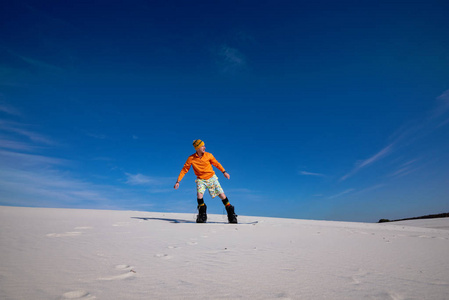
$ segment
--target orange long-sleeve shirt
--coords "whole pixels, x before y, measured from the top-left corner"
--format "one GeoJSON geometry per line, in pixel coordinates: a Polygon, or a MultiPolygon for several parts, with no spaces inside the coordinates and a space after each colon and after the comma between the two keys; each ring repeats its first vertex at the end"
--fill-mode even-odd
{"type": "Polygon", "coordinates": [[[197,153],[196,153],[189,156],[185,164],[178,177],[178,182],[180,182],[184,176],[190,169],[191,165],[197,178],[206,180],[211,178],[215,173],[213,170],[212,165],[219,169],[219,170],[223,172],[226,170],[222,166],[214,157],[211,153],[205,152],[201,158],[197,153]]]}

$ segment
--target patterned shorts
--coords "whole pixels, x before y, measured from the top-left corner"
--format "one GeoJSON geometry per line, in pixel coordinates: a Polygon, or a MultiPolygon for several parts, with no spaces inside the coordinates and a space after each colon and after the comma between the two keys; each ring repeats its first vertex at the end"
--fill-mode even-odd
{"type": "Polygon", "coordinates": [[[206,180],[202,179],[196,179],[197,188],[197,192],[203,194],[207,188],[212,198],[214,198],[218,195],[224,193],[224,192],[220,184],[216,175],[213,175],[211,178],[206,180]]]}

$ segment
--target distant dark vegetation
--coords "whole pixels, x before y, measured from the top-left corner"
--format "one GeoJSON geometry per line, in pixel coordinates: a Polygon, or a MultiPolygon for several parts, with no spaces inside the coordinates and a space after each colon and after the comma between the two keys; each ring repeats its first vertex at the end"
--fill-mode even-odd
{"type": "Polygon", "coordinates": [[[379,220],[378,223],[391,222],[402,221],[409,220],[424,219],[441,218],[449,217],[449,213],[443,213],[439,214],[435,214],[423,216],[410,218],[400,219],[396,220],[382,219],[379,220]]]}

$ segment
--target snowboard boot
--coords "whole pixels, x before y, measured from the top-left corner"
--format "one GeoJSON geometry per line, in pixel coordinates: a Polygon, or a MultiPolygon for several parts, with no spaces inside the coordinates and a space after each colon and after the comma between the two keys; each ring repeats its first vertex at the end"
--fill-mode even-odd
{"type": "Polygon", "coordinates": [[[234,210],[234,206],[230,205],[228,205],[227,207],[226,205],[227,215],[229,223],[238,223],[237,220],[237,215],[236,215],[234,210]]]}
{"type": "Polygon", "coordinates": [[[207,207],[204,203],[204,205],[198,206],[198,210],[199,212],[197,216],[196,223],[205,223],[207,220],[207,215],[206,210],[207,212],[207,207]]]}

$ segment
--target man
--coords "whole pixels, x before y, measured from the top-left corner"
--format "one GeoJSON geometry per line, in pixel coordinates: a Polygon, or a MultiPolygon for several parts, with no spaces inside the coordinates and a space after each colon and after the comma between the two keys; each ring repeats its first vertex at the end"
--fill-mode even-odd
{"type": "Polygon", "coordinates": [[[206,148],[204,142],[198,139],[198,140],[193,141],[193,145],[196,151],[197,152],[189,156],[184,166],[179,175],[176,183],[174,187],[175,189],[179,189],[179,184],[185,174],[189,171],[191,166],[193,166],[194,172],[197,177],[196,181],[197,187],[197,195],[198,209],[199,211],[196,222],[199,223],[205,223],[207,220],[207,207],[203,199],[204,194],[207,188],[212,198],[219,196],[226,208],[229,223],[237,223],[237,216],[234,211],[234,206],[231,205],[222,188],[214,171],[213,170],[212,165],[219,169],[228,180],[230,176],[225,170],[220,163],[216,160],[212,154],[205,151],[206,148]]]}

